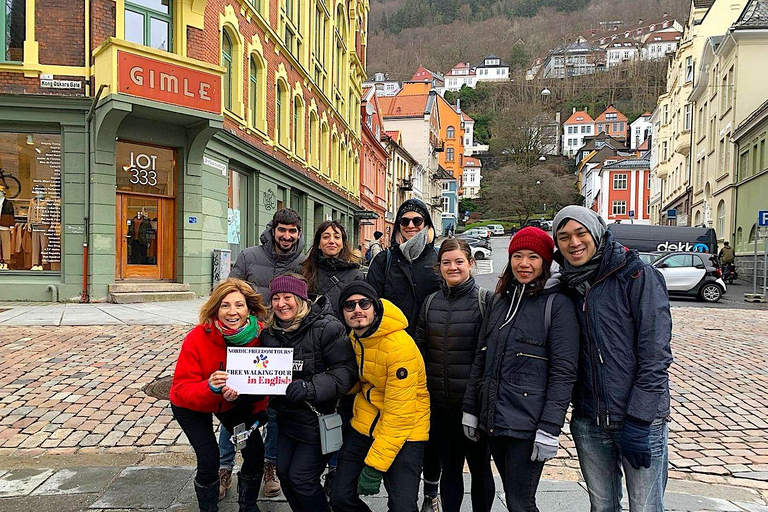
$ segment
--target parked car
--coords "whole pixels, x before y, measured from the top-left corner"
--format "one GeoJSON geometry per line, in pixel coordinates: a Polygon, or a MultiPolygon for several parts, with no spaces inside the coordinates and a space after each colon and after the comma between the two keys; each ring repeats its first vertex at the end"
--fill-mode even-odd
{"type": "Polygon", "coordinates": [[[639,252],[638,254],[641,260],[647,263],[652,264],[658,259],[666,254],[662,252],[639,252]]]}
{"type": "Polygon", "coordinates": [[[506,233],[505,232],[503,225],[499,224],[490,224],[485,227],[487,228],[491,231],[491,235],[494,236],[502,236],[506,233]]]}
{"type": "Polygon", "coordinates": [[[710,254],[695,252],[673,252],[660,257],[652,263],[661,273],[665,280],[668,292],[672,296],[690,296],[699,298],[707,302],[718,302],[726,291],[726,285],[722,278],[722,273],[716,264],[716,257],[710,254]]]}
{"type": "Polygon", "coordinates": [[[464,238],[469,237],[490,238],[492,232],[486,227],[478,227],[472,228],[467,230],[462,233],[458,234],[457,237],[464,238]]]}
{"type": "Polygon", "coordinates": [[[525,223],[525,227],[529,226],[536,227],[542,229],[546,231],[552,231],[552,220],[536,219],[531,219],[525,223]]]}
{"type": "MultiPolygon", "coordinates": [[[[481,260],[489,258],[492,256],[492,249],[489,241],[484,239],[476,238],[462,238],[469,244],[473,257],[477,260],[481,260]]],[[[439,253],[440,243],[437,243],[435,248],[439,253]]]]}

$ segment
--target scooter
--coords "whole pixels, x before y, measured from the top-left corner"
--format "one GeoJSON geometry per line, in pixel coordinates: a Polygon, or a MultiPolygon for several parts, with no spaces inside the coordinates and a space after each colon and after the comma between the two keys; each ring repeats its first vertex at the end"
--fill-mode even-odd
{"type": "Polygon", "coordinates": [[[738,278],[738,274],[735,267],[734,263],[729,263],[724,265],[723,264],[722,273],[722,279],[728,284],[733,284],[734,280],[738,278]]]}

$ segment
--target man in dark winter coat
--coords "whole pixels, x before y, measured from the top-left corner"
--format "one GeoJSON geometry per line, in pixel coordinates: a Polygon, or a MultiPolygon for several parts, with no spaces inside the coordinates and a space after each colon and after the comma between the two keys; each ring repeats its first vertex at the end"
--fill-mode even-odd
{"type": "MultiPolygon", "coordinates": [[[[440,280],[433,268],[437,261],[437,255],[434,247],[435,229],[427,207],[420,199],[409,199],[402,203],[397,212],[389,248],[380,252],[371,262],[367,276],[367,281],[376,291],[379,297],[391,301],[403,312],[408,321],[407,333],[414,336],[420,309],[425,298],[440,288],[440,280]]],[[[430,510],[438,505],[437,496],[440,473],[439,457],[429,446],[425,455],[424,473],[425,487],[425,504],[421,510],[430,510]]]]}
{"type": "Polygon", "coordinates": [[[663,277],[655,268],[642,262],[637,254],[614,241],[602,218],[590,209],[570,205],[558,212],[553,224],[558,251],[554,257],[561,266],[562,280],[575,303],[582,335],[577,383],[574,392],[571,429],[588,489],[593,512],[620,510],[622,469],[626,479],[630,511],[664,511],[663,500],[668,470],[668,418],[670,411],[668,372],[672,359],[670,343],[672,326],[667,292],[663,277]]]}
{"type": "MultiPolygon", "coordinates": [[[[261,245],[247,248],[240,253],[229,276],[248,281],[265,300],[270,296],[269,285],[276,276],[287,273],[300,273],[305,256],[302,252],[304,245],[304,239],[301,227],[301,216],[289,207],[277,211],[260,237],[261,245]]],[[[265,444],[264,492],[269,497],[277,496],[281,491],[279,480],[276,475],[277,439],[277,428],[274,415],[274,411],[271,407],[268,411],[270,419],[266,427],[267,431],[265,444]]],[[[223,460],[226,453],[235,454],[228,440],[222,438],[227,434],[221,434],[219,442],[223,460]]]]}
{"type": "Polygon", "coordinates": [[[250,283],[264,298],[269,297],[269,284],[276,276],[287,273],[301,273],[301,265],[305,259],[303,252],[305,242],[301,226],[301,218],[297,212],[289,208],[284,208],[275,213],[271,222],[267,224],[266,228],[260,237],[261,245],[247,248],[240,253],[230,273],[230,277],[242,279],[250,283]]]}

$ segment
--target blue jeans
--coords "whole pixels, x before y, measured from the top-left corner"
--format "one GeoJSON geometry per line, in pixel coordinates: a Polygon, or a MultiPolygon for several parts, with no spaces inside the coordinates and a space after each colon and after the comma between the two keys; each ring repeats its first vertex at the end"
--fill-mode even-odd
{"type": "MultiPolygon", "coordinates": [[[[273,409],[269,408],[267,410],[269,420],[265,428],[266,433],[264,442],[265,450],[265,461],[275,463],[277,459],[277,432],[276,414],[273,409]]],[[[225,468],[230,470],[234,467],[235,451],[234,445],[230,442],[231,433],[222,425],[220,429],[218,442],[220,462],[220,468],[225,468]]]]}
{"type": "Polygon", "coordinates": [[[664,496],[668,475],[668,422],[664,419],[657,419],[652,424],[650,434],[651,464],[650,468],[633,469],[620,455],[618,443],[623,427],[623,422],[617,422],[609,425],[598,426],[593,420],[574,416],[570,424],[578,455],[580,466],[587,485],[591,504],[591,512],[621,512],[622,486],[622,474],[626,477],[630,512],[664,512],[664,496]]]}
{"type": "Polygon", "coordinates": [[[223,424],[221,424],[219,432],[218,444],[219,452],[219,467],[227,469],[231,471],[233,470],[235,463],[235,446],[230,442],[231,433],[227,430],[223,424]]]}

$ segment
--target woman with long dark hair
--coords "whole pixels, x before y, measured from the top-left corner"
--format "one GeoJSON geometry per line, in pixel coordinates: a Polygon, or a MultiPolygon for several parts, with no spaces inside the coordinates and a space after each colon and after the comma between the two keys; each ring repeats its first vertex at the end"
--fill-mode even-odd
{"type": "Polygon", "coordinates": [[[439,456],[442,467],[440,490],[444,512],[460,512],[464,495],[463,467],[467,461],[471,476],[471,499],[473,512],[490,512],[495,490],[486,435],[473,442],[464,437],[462,426],[462,404],[478,344],[478,337],[483,317],[489,305],[491,292],[478,286],[470,271],[474,262],[471,249],[466,241],[454,238],[443,241],[437,256],[437,271],[441,278],[441,289],[425,299],[416,328],[414,339],[424,356],[431,409],[430,443],[439,456]]]}
{"type": "MultiPolygon", "coordinates": [[[[214,414],[230,433],[236,425],[244,423],[246,428],[251,429],[266,421],[266,397],[241,395],[227,385],[226,361],[228,347],[259,347],[262,324],[256,319],[266,313],[259,296],[246,281],[230,278],[217,286],[201,309],[200,322],[185,338],[177,362],[170,391],[171,408],[174,416],[194,449],[197,460],[197,471],[194,482],[200,512],[218,512],[219,486],[219,452],[212,421],[214,414]]],[[[243,463],[238,479],[238,499],[240,512],[259,512],[257,503],[264,461],[264,445],[260,433],[252,430],[242,451],[243,463]]]]}
{"type": "Polygon", "coordinates": [[[551,236],[539,228],[527,227],[518,232],[510,242],[508,263],[498,284],[490,312],[481,329],[480,342],[465,394],[462,419],[465,435],[472,440],[478,437],[478,430],[487,434],[492,455],[503,482],[508,510],[515,512],[538,512],[535,495],[545,462],[557,454],[559,437],[576,379],[579,344],[579,328],[573,303],[560,292],[560,280],[549,273],[554,251],[554,242],[551,236]]]}
{"type": "Polygon", "coordinates": [[[348,237],[345,229],[341,223],[335,220],[329,220],[321,223],[316,230],[313,242],[308,256],[302,266],[302,274],[307,282],[309,293],[319,296],[326,296],[336,318],[342,319],[338,310],[338,299],[340,291],[350,282],[363,279],[363,274],[360,269],[359,258],[355,258],[349,245],[348,237]]]}

